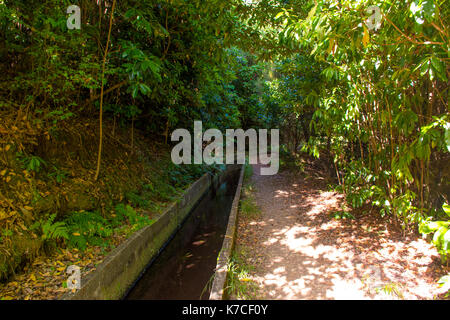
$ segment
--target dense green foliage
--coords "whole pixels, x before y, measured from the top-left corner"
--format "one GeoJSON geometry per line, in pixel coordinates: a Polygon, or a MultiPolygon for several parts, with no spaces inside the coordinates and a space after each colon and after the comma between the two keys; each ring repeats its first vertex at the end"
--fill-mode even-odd
{"type": "Polygon", "coordinates": [[[311,125],[315,133],[309,142],[309,149],[314,153],[318,153],[324,139],[328,139],[327,150],[333,155],[339,180],[354,207],[360,206],[368,199],[381,208],[381,214],[393,214],[405,223],[422,221],[429,209],[448,200],[448,154],[450,150],[448,108],[448,25],[448,7],[444,1],[378,2],[342,2],[322,1],[314,5],[305,19],[286,12],[281,16],[285,18],[284,40],[289,45],[309,50],[317,63],[316,82],[309,76],[296,87],[305,90],[303,105],[315,107],[311,125]],[[370,32],[363,21],[368,17],[364,10],[371,4],[377,4],[386,15],[379,30],[370,32]]]}
{"type": "MultiPolygon", "coordinates": [[[[404,228],[431,220],[444,220],[448,218],[441,209],[442,205],[449,202],[449,178],[450,124],[448,104],[449,48],[449,6],[447,1],[416,1],[325,1],[309,2],[305,11],[297,11],[290,7],[283,8],[276,17],[283,27],[279,35],[279,44],[300,52],[285,59],[278,65],[281,73],[280,86],[289,89],[280,94],[285,106],[290,106],[293,121],[285,117],[293,131],[293,149],[297,148],[300,140],[294,131],[303,132],[305,144],[302,148],[317,156],[325,154],[332,156],[338,181],[353,207],[360,207],[369,202],[379,208],[382,215],[392,215],[395,221],[401,221],[404,228]],[[369,30],[365,24],[370,15],[366,10],[374,4],[379,6],[383,15],[379,30],[369,30]]],[[[434,239],[445,261],[448,250],[450,233],[442,227],[434,239]]],[[[448,222],[436,222],[441,226],[448,222]]]]}
{"type": "Polygon", "coordinates": [[[434,232],[434,241],[445,261],[449,252],[448,217],[441,208],[449,201],[450,124],[448,104],[449,53],[449,1],[432,1],[424,0],[402,1],[272,1],[266,0],[240,10],[255,43],[251,50],[268,59],[276,60],[272,68],[277,78],[270,82],[264,101],[267,110],[272,110],[282,131],[286,148],[291,152],[308,151],[314,156],[331,159],[330,168],[334,173],[342,190],[353,207],[360,207],[369,204],[378,208],[382,216],[389,215],[405,229],[419,225],[424,233],[434,232]],[[366,10],[372,5],[379,6],[382,15],[379,27],[369,31],[368,22],[372,13],[366,10]],[[426,229],[430,223],[438,229],[426,229]]]}
{"type": "MultiPolygon", "coordinates": [[[[140,121],[142,126],[151,132],[167,134],[172,128],[190,126],[193,119],[202,119],[206,122],[239,125],[239,107],[255,106],[255,99],[247,101],[251,88],[242,83],[235,87],[233,80],[245,73],[249,80],[256,80],[258,73],[257,66],[248,61],[248,56],[234,49],[226,49],[237,17],[232,14],[232,1],[128,1],[118,3],[114,14],[105,73],[105,112],[121,122],[135,120],[140,121]]],[[[92,116],[99,105],[102,61],[108,32],[111,2],[82,1],[78,3],[82,9],[82,30],[68,30],[66,26],[68,1],[5,1],[0,4],[2,42],[1,54],[3,62],[1,66],[2,80],[1,108],[22,107],[26,113],[42,115],[37,121],[52,124],[78,114],[92,116]]]]}
{"type": "MultiPolygon", "coordinates": [[[[434,241],[445,261],[449,252],[450,240],[448,209],[450,184],[450,124],[448,104],[449,58],[449,4],[447,0],[340,1],[324,0],[271,0],[251,1],[225,0],[119,1],[112,13],[112,1],[42,1],[0,0],[0,117],[12,119],[13,126],[1,132],[3,150],[13,143],[22,169],[35,174],[45,174],[61,184],[68,173],[27,148],[29,136],[38,136],[37,142],[56,134],[62,124],[74,118],[81,121],[104,114],[106,120],[130,131],[132,148],[135,127],[159,141],[169,143],[171,131],[177,128],[191,128],[194,120],[202,120],[205,128],[280,128],[285,149],[292,154],[307,152],[328,161],[330,170],[352,207],[372,206],[406,230],[418,227],[425,234],[434,233],[434,241]],[[68,30],[66,8],[71,4],[78,4],[82,10],[81,30],[68,30]],[[381,26],[370,31],[366,23],[371,14],[366,8],[376,4],[382,11],[381,26]],[[30,120],[27,129],[19,130],[15,124],[24,119],[30,120]],[[104,70],[104,96],[100,94],[104,70]]],[[[49,238],[69,238],[51,217],[38,225],[49,238]]],[[[169,178],[175,188],[182,177],[195,177],[181,168],[172,168],[169,178]]],[[[163,186],[148,184],[145,193],[164,199],[163,186]]],[[[129,192],[126,199],[140,206],[146,201],[129,192]]],[[[15,209],[0,197],[2,207],[6,210],[15,209]]],[[[95,168],[94,161],[87,166],[95,168]]]]}
{"type": "MultiPolygon", "coordinates": [[[[293,71],[286,76],[297,90],[303,91],[302,98],[296,109],[300,109],[302,121],[309,118],[313,107],[311,127],[313,133],[306,148],[316,155],[322,152],[329,152],[334,159],[337,177],[343,190],[354,207],[360,207],[368,201],[379,208],[382,215],[388,214],[401,221],[403,227],[433,219],[446,219],[440,206],[449,201],[449,174],[450,128],[448,102],[448,90],[449,36],[448,27],[449,7],[446,1],[341,2],[321,1],[312,6],[305,19],[294,12],[285,11],[279,16],[284,19],[284,31],[280,38],[286,45],[309,51],[316,62],[311,70],[305,63],[296,64],[295,60],[291,64],[293,71]],[[363,21],[369,16],[365,11],[370,4],[377,4],[384,14],[380,29],[370,32],[363,21]],[[298,71],[306,78],[291,77],[298,71]]],[[[448,251],[450,233],[439,227],[434,239],[445,261],[448,251]]],[[[444,225],[449,224],[443,221],[436,223],[444,225]]]]}

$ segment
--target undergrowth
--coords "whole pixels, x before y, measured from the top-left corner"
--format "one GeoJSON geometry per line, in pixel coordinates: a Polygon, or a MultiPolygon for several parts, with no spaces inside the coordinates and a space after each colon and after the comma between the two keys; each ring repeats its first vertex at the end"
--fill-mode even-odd
{"type": "Polygon", "coordinates": [[[255,188],[253,184],[248,181],[243,187],[242,192],[242,196],[240,202],[239,213],[240,211],[240,216],[249,219],[253,219],[258,218],[261,214],[261,208],[257,204],[256,199],[255,201],[254,194],[255,188]]]}
{"type": "Polygon", "coordinates": [[[143,143],[136,146],[135,158],[130,158],[120,144],[115,144],[116,140],[124,140],[117,132],[116,139],[104,140],[108,147],[104,157],[109,161],[104,166],[100,183],[92,183],[88,163],[89,144],[75,145],[73,141],[90,141],[89,131],[84,132],[81,139],[77,136],[73,138],[74,133],[62,130],[48,137],[66,145],[64,150],[57,149],[57,144],[41,144],[40,149],[26,148],[22,150],[16,145],[12,144],[5,146],[6,158],[0,160],[5,165],[5,169],[0,170],[0,281],[7,281],[11,275],[19,272],[41,255],[48,255],[60,248],[75,248],[83,250],[92,245],[109,248],[117,241],[122,238],[150,223],[162,213],[170,203],[177,201],[187,187],[207,172],[213,174],[223,170],[225,166],[175,165],[171,162],[169,150],[163,145],[156,153],[143,143]],[[121,170],[121,174],[117,174],[115,170],[121,170]],[[5,206],[7,202],[13,206],[5,206]]]}
{"type": "Polygon", "coordinates": [[[251,278],[251,274],[256,268],[246,262],[247,253],[247,249],[241,247],[234,250],[229,262],[228,263],[228,270],[227,285],[225,289],[226,295],[232,299],[245,300],[249,300],[255,298],[258,292],[258,286],[251,278]]]}
{"type": "Polygon", "coordinates": [[[253,174],[253,168],[250,164],[246,164],[244,170],[244,180],[242,190],[242,194],[239,207],[239,216],[250,219],[258,218],[260,216],[261,210],[257,204],[253,194],[255,190],[254,184],[250,180],[253,174]]]}
{"type": "MultiPolygon", "coordinates": [[[[228,263],[228,268],[227,285],[225,289],[226,296],[232,299],[249,300],[256,297],[258,290],[258,286],[251,278],[251,273],[255,270],[254,266],[247,263],[248,250],[245,246],[235,247],[228,263]]],[[[239,208],[239,217],[245,219],[255,219],[259,217],[261,213],[261,209],[256,203],[254,196],[254,192],[255,188],[253,184],[250,180],[253,174],[253,167],[246,163],[244,170],[244,180],[239,208]]]]}
{"type": "Polygon", "coordinates": [[[127,235],[148,225],[150,225],[155,221],[146,215],[138,214],[130,205],[126,205],[121,203],[115,207],[115,212],[109,219],[102,216],[99,210],[95,211],[81,211],[72,213],[69,217],[61,221],[54,222],[56,214],[52,214],[47,220],[41,220],[33,225],[31,229],[38,233],[44,244],[44,248],[47,252],[59,246],[66,246],[70,248],[75,248],[84,251],[88,245],[95,246],[108,247],[112,236],[116,233],[126,233],[127,235]]]}

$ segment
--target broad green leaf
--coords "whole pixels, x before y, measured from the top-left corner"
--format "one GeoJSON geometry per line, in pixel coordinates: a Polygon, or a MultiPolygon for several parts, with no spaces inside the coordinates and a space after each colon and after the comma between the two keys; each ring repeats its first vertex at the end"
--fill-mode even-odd
{"type": "Polygon", "coordinates": [[[274,19],[277,20],[282,16],[284,15],[284,11],[279,12],[277,15],[276,15],[274,19]]]}
{"type": "Polygon", "coordinates": [[[312,8],[308,14],[306,21],[307,19],[308,21],[312,19],[311,18],[315,15],[317,8],[318,4],[317,2],[313,8],[312,8]]]}
{"type": "Polygon", "coordinates": [[[438,76],[440,78],[444,81],[447,81],[447,78],[445,64],[437,58],[435,57],[431,57],[431,64],[434,70],[438,76]]]}
{"type": "Polygon", "coordinates": [[[433,242],[437,247],[441,247],[443,242],[443,238],[445,234],[448,230],[446,227],[440,227],[435,233],[433,237],[433,242]]]}
{"type": "Polygon", "coordinates": [[[429,234],[439,229],[440,225],[435,222],[426,222],[421,224],[419,229],[420,233],[425,234],[429,234]]]}
{"type": "Polygon", "coordinates": [[[443,237],[443,240],[442,249],[446,251],[450,251],[450,230],[447,230],[447,231],[443,237]]]}
{"type": "Polygon", "coordinates": [[[444,212],[450,217],[450,205],[446,204],[444,204],[443,207],[444,212]]]}
{"type": "Polygon", "coordinates": [[[447,126],[445,130],[445,141],[448,153],[449,151],[450,153],[450,126],[447,126]]]}

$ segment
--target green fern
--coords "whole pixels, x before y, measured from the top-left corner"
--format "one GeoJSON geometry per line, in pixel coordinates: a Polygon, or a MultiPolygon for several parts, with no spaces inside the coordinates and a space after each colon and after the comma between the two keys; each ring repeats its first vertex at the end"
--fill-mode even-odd
{"type": "Polygon", "coordinates": [[[122,220],[128,220],[129,224],[134,224],[137,222],[138,218],[137,212],[133,209],[130,205],[118,204],[115,209],[117,214],[121,221],[122,220]]]}
{"type": "Polygon", "coordinates": [[[57,241],[61,240],[65,240],[69,239],[69,235],[67,227],[64,222],[54,222],[55,218],[56,218],[56,214],[52,214],[47,220],[41,220],[32,225],[31,228],[33,230],[37,230],[40,235],[43,245],[43,250],[49,250],[55,246],[57,241]]]}
{"type": "Polygon", "coordinates": [[[133,226],[132,231],[136,230],[148,225],[152,224],[154,221],[149,217],[145,215],[139,215],[131,206],[122,204],[118,204],[115,209],[116,209],[116,212],[118,221],[123,221],[127,220],[133,226]]]}
{"type": "Polygon", "coordinates": [[[82,250],[86,249],[88,244],[102,246],[106,246],[110,243],[106,238],[110,237],[113,233],[113,230],[108,220],[102,217],[98,211],[94,212],[74,212],[66,221],[70,231],[69,240],[69,245],[82,250]]]}
{"type": "Polygon", "coordinates": [[[52,214],[46,221],[40,221],[36,223],[32,226],[32,229],[40,229],[41,237],[44,241],[51,240],[68,239],[68,230],[64,222],[54,222],[55,218],[56,218],[56,214],[52,214]]]}
{"type": "Polygon", "coordinates": [[[149,201],[143,197],[133,192],[130,192],[125,194],[126,199],[132,204],[132,205],[141,207],[142,208],[147,208],[149,205],[149,201]]]}

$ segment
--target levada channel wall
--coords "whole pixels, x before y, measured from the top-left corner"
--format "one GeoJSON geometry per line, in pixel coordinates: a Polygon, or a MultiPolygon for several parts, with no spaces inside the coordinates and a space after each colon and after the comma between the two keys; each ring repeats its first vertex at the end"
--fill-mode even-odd
{"type": "Polygon", "coordinates": [[[216,190],[225,180],[237,170],[241,169],[242,165],[229,165],[225,171],[215,177],[208,174],[204,175],[187,189],[179,201],[173,203],[155,223],[136,232],[123,243],[112,251],[93,273],[81,280],[81,288],[77,291],[68,293],[63,296],[62,300],[115,300],[123,298],[153,259],[158,256],[166,244],[182,225],[187,216],[202,197],[207,194],[210,189],[216,190]]]}
{"type": "Polygon", "coordinates": [[[218,257],[214,278],[211,290],[209,300],[225,300],[228,298],[225,291],[225,288],[227,284],[228,268],[229,262],[234,248],[237,224],[239,206],[242,186],[244,177],[245,167],[242,165],[239,177],[238,183],[229,216],[227,228],[221,250],[218,257]]]}

